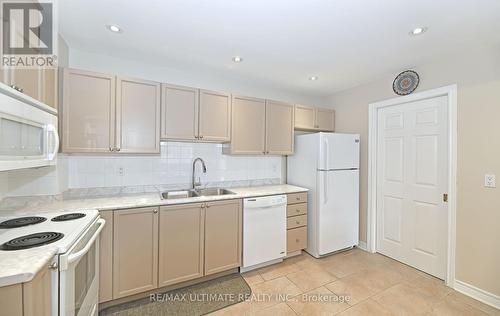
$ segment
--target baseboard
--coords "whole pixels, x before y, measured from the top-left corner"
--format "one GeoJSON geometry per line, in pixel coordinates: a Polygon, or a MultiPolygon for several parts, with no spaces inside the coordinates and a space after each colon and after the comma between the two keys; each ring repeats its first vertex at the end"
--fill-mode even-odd
{"type": "Polygon", "coordinates": [[[359,241],[358,246],[357,244],[357,248],[362,249],[360,250],[368,251],[367,247],[367,243],[363,241],[359,241]]]}
{"type": "Polygon", "coordinates": [[[462,281],[458,280],[455,280],[454,285],[455,290],[473,298],[484,303],[494,307],[500,310],[500,296],[493,294],[462,281]]]}

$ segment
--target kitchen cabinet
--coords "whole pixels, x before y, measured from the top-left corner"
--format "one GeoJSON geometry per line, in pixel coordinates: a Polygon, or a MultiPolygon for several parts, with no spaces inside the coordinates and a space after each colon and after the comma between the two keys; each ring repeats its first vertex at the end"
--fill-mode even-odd
{"type": "Polygon", "coordinates": [[[287,155],[293,153],[294,131],[294,106],[280,102],[266,100],[266,154],[277,155],[287,155]]]}
{"type": "Polygon", "coordinates": [[[189,140],[213,142],[226,142],[230,140],[231,98],[230,94],[192,88],[164,84],[162,87],[163,92],[162,97],[162,139],[179,140],[189,140]]]}
{"type": "Polygon", "coordinates": [[[166,286],[193,279],[203,276],[204,232],[204,204],[196,203],[198,204],[191,204],[161,207],[160,209],[159,228],[159,287],[166,286]]]}
{"type": "Polygon", "coordinates": [[[300,105],[295,105],[295,130],[316,131],[322,131],[333,132],[334,130],[335,111],[331,109],[320,108],[308,106],[300,105]]]}
{"type": "Polygon", "coordinates": [[[301,105],[296,105],[295,108],[295,129],[299,129],[314,130],[316,125],[315,117],[316,115],[316,111],[314,107],[305,106],[301,105]]]}
{"type": "Polygon", "coordinates": [[[331,109],[317,108],[316,111],[316,128],[322,131],[328,131],[332,132],[334,131],[335,123],[335,111],[331,109]]]}
{"type": "Polygon", "coordinates": [[[307,201],[307,192],[300,192],[298,193],[292,193],[287,195],[287,255],[292,255],[295,253],[299,252],[303,249],[307,248],[307,210],[308,206],[307,201]]]}
{"type": "Polygon", "coordinates": [[[52,284],[51,269],[47,266],[37,273],[33,279],[29,282],[2,287],[0,287],[0,316],[50,316],[52,311],[52,284]]]}
{"type": "Polygon", "coordinates": [[[160,105],[161,85],[155,82],[121,77],[73,69],[64,69],[63,76],[62,127],[62,151],[68,153],[141,153],[159,153],[160,133],[160,105]]]}
{"type": "Polygon", "coordinates": [[[242,225],[242,211],[241,200],[229,200],[225,201],[206,203],[205,210],[205,249],[204,274],[209,275],[239,267],[241,263],[242,225]]]}
{"type": "Polygon", "coordinates": [[[161,139],[179,140],[198,140],[198,112],[199,90],[194,88],[162,84],[162,130],[161,139]]]}
{"type": "Polygon", "coordinates": [[[233,96],[232,101],[232,121],[230,152],[232,154],[263,154],[265,151],[266,113],[266,101],[263,99],[237,96],[233,96]]]}
{"type": "Polygon", "coordinates": [[[143,208],[115,211],[113,215],[113,299],[119,298],[134,294],[143,292],[157,288],[158,284],[158,209],[154,207],[143,208]]]}
{"type": "Polygon", "coordinates": [[[113,280],[112,276],[113,272],[113,211],[100,211],[100,216],[106,221],[105,225],[100,234],[99,239],[99,303],[109,301],[113,299],[113,280]]]}
{"type": "Polygon", "coordinates": [[[58,78],[57,73],[57,69],[44,69],[40,68],[38,69],[2,69],[0,73],[0,81],[11,87],[15,86],[19,91],[49,106],[56,108],[57,106],[57,82],[58,78]]]}
{"type": "Polygon", "coordinates": [[[237,154],[260,155],[264,154],[287,155],[293,153],[294,106],[281,102],[245,97],[235,96],[232,100],[233,104],[231,126],[231,143],[223,148],[223,152],[227,154],[237,154]]]}
{"type": "Polygon", "coordinates": [[[231,95],[224,93],[205,90],[200,90],[199,95],[199,139],[206,141],[229,142],[230,138],[230,129],[231,107],[231,95]]]}
{"type": "Polygon", "coordinates": [[[119,77],[117,77],[116,102],[116,150],[125,153],[160,153],[160,123],[161,85],[157,82],[119,77]]]}
{"type": "Polygon", "coordinates": [[[115,91],[116,83],[115,76],[73,69],[64,69],[63,78],[63,92],[61,112],[62,116],[62,132],[61,136],[62,140],[62,151],[68,153],[98,153],[109,152],[113,150],[115,146],[115,130],[114,126],[115,118],[115,91]]]}

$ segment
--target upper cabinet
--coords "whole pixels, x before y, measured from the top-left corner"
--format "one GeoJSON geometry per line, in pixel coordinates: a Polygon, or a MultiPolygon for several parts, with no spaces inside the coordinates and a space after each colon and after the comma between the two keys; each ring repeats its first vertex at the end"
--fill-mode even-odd
{"type": "Polygon", "coordinates": [[[330,109],[321,108],[299,105],[295,105],[295,129],[299,130],[312,131],[327,131],[334,132],[334,124],[335,114],[334,110],[330,109]]]}
{"type": "Polygon", "coordinates": [[[230,139],[230,129],[231,107],[231,95],[229,94],[204,90],[200,90],[199,95],[199,139],[209,141],[228,142],[230,139]]]}
{"type": "Polygon", "coordinates": [[[181,140],[198,140],[198,109],[199,93],[198,89],[187,87],[177,86],[164,84],[162,87],[162,128],[161,139],[181,140]]]}
{"type": "Polygon", "coordinates": [[[177,140],[195,140],[213,142],[228,142],[230,137],[231,99],[230,94],[179,86],[170,85],[164,84],[162,90],[163,90],[162,99],[162,139],[177,140]]]}
{"type": "Polygon", "coordinates": [[[63,80],[62,125],[62,151],[70,153],[86,152],[91,153],[113,152],[134,153],[159,153],[160,119],[160,99],[161,89],[159,83],[148,81],[117,77],[111,75],[71,69],[64,69],[63,80]]]}
{"type": "Polygon", "coordinates": [[[283,155],[293,154],[294,128],[294,107],[288,104],[274,101],[266,100],[266,154],[283,155]]]}
{"type": "Polygon", "coordinates": [[[91,152],[95,153],[112,151],[114,148],[115,128],[114,130],[115,112],[115,90],[116,82],[114,76],[99,73],[70,69],[64,69],[63,78],[63,98],[60,114],[62,118],[61,126],[62,152],[91,152]]]}
{"type": "Polygon", "coordinates": [[[57,85],[58,75],[57,69],[2,69],[0,72],[0,81],[21,92],[45,104],[55,108],[57,107],[57,85]]]}
{"type": "Polygon", "coordinates": [[[142,80],[122,78],[118,77],[117,81],[116,106],[116,144],[117,150],[126,153],[160,153],[160,117],[161,87],[160,83],[142,80]]]}
{"type": "Polygon", "coordinates": [[[265,154],[266,110],[266,102],[264,99],[260,99],[247,97],[233,96],[232,101],[232,121],[230,152],[227,153],[236,154],[265,154]]]}
{"type": "Polygon", "coordinates": [[[224,153],[231,154],[266,154],[285,155],[293,153],[293,146],[294,106],[280,102],[254,98],[235,96],[232,100],[231,141],[230,145],[224,148],[224,153]]]}

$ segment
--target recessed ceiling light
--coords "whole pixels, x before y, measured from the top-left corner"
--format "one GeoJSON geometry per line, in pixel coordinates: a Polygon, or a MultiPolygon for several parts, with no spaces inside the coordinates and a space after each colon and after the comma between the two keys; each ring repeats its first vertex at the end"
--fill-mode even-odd
{"type": "Polygon", "coordinates": [[[240,56],[236,56],[232,58],[233,62],[238,63],[243,61],[243,57],[242,59],[240,56]]]}
{"type": "Polygon", "coordinates": [[[415,36],[419,35],[427,31],[427,28],[425,27],[417,27],[413,29],[410,33],[410,35],[415,36]]]}
{"type": "Polygon", "coordinates": [[[310,81],[315,81],[319,79],[318,76],[312,76],[310,77],[309,78],[310,81]]]}
{"type": "Polygon", "coordinates": [[[106,28],[112,32],[115,33],[122,33],[123,31],[119,26],[112,24],[108,25],[106,25],[106,28]]]}

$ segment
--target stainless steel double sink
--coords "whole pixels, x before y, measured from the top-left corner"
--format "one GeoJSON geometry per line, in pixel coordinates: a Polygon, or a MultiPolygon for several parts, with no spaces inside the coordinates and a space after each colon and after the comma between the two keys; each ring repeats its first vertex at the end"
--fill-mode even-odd
{"type": "Polygon", "coordinates": [[[218,196],[235,194],[235,193],[226,189],[222,188],[207,188],[205,189],[193,190],[195,189],[176,191],[170,191],[162,192],[161,195],[162,199],[173,199],[190,198],[194,197],[213,196],[218,196]]]}

